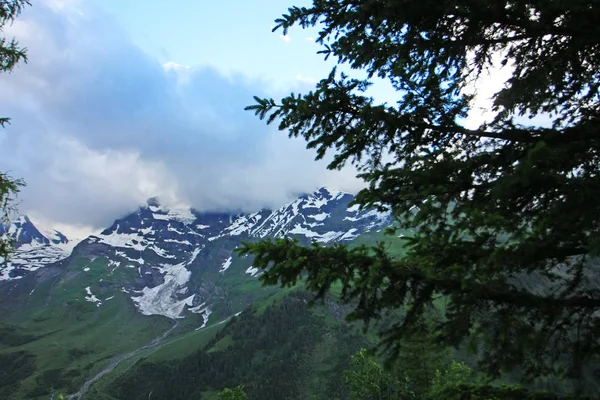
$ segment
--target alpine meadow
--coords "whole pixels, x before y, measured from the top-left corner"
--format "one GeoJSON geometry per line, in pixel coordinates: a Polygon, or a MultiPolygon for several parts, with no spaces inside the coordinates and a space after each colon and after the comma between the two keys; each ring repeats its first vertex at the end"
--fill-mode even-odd
{"type": "Polygon", "coordinates": [[[596,0],[310,0],[282,6],[278,0],[235,3],[174,0],[173,4],[149,0],[142,5],[116,0],[0,0],[0,191],[0,400],[600,400],[600,3],[596,0]]]}

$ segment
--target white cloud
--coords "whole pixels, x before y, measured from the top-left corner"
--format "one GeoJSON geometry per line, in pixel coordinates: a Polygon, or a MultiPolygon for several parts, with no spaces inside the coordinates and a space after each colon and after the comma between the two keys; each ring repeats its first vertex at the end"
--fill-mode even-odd
{"type": "Polygon", "coordinates": [[[163,68],[167,71],[172,70],[190,70],[191,68],[192,67],[183,65],[170,61],[163,64],[162,63],[163,68]]]}
{"type": "Polygon", "coordinates": [[[54,10],[61,10],[66,7],[70,7],[73,8],[78,5],[82,1],[80,0],[42,0],[43,3],[47,5],[54,10]]]}
{"type": "Polygon", "coordinates": [[[131,211],[151,197],[157,195],[169,203],[177,202],[180,195],[177,179],[162,161],[144,160],[137,150],[91,149],[76,139],[49,133],[47,137],[39,137],[35,143],[29,143],[28,149],[20,152],[19,156],[24,167],[19,169],[27,183],[21,208],[65,224],[100,227],[127,211],[131,211]]]}
{"type": "Polygon", "coordinates": [[[479,79],[472,81],[470,85],[466,88],[466,92],[475,94],[472,107],[465,122],[466,126],[471,129],[475,129],[485,122],[491,122],[496,114],[492,110],[493,101],[492,99],[493,95],[503,88],[506,82],[514,71],[513,67],[509,65],[502,67],[501,62],[505,56],[500,53],[496,53],[492,59],[492,65],[487,69],[483,71],[479,79]]]}
{"type": "MultiPolygon", "coordinates": [[[[54,8],[39,2],[6,31],[29,49],[29,63],[20,65],[13,73],[0,75],[0,111],[12,118],[12,124],[0,134],[0,170],[25,179],[28,185],[22,193],[21,211],[58,224],[67,232],[70,225],[74,232],[106,227],[116,218],[144,203],[147,198],[158,195],[163,201],[188,204],[200,210],[217,209],[254,210],[261,207],[275,207],[300,192],[310,191],[323,184],[350,190],[358,184],[353,170],[327,171],[324,162],[314,162],[314,152],[307,151],[303,140],[289,140],[286,134],[266,125],[243,108],[252,102],[252,95],[261,95],[265,84],[235,74],[223,75],[213,68],[187,67],[171,62],[162,65],[135,47],[120,26],[90,3],[62,0],[54,8]]],[[[312,79],[300,75],[300,82],[312,79]]]]}
{"type": "Polygon", "coordinates": [[[73,240],[75,242],[82,240],[91,235],[96,235],[102,231],[89,225],[74,224],[70,224],[58,222],[49,219],[37,211],[34,211],[28,214],[29,217],[35,226],[40,230],[42,234],[46,234],[51,233],[54,229],[65,235],[69,240],[73,240]]]}
{"type": "Polygon", "coordinates": [[[284,41],[285,42],[289,42],[287,43],[291,42],[292,39],[291,38],[289,35],[280,35],[280,39],[284,41]]]}
{"type": "Polygon", "coordinates": [[[296,80],[303,83],[308,84],[314,84],[318,81],[317,80],[311,77],[307,77],[300,74],[299,73],[296,77],[296,80]]]}
{"type": "MultiPolygon", "coordinates": [[[[471,129],[475,129],[484,123],[491,123],[498,112],[492,111],[493,105],[493,96],[503,89],[514,72],[514,65],[510,62],[503,66],[502,63],[506,56],[506,51],[496,53],[492,56],[491,65],[483,71],[479,78],[471,81],[469,85],[465,88],[465,92],[475,94],[468,116],[465,121],[465,126],[471,129]]],[[[513,116],[515,122],[523,125],[536,126],[551,127],[553,119],[548,113],[541,113],[532,117],[528,115],[520,116],[513,116]]]]}
{"type": "Polygon", "coordinates": [[[310,36],[309,36],[305,38],[307,41],[313,42],[315,41],[314,37],[310,36]]]}

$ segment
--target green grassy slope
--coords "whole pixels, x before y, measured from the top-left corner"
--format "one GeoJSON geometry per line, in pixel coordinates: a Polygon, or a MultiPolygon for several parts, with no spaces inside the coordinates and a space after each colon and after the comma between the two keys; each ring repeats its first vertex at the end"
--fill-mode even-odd
{"type": "MultiPolygon", "coordinates": [[[[144,316],[137,312],[127,294],[110,286],[110,282],[124,278],[118,275],[131,273],[125,269],[108,276],[107,261],[99,258],[92,262],[84,259],[74,260],[63,276],[41,283],[23,302],[25,307],[2,318],[3,324],[16,331],[20,335],[29,339],[18,345],[2,342],[0,354],[5,356],[18,352],[24,352],[34,358],[34,369],[19,385],[13,385],[9,398],[20,399],[47,399],[52,389],[73,390],[88,377],[96,373],[113,358],[144,345],[174,325],[168,318],[144,316]],[[88,286],[102,301],[102,307],[86,300],[88,286]]],[[[0,374],[9,370],[11,365],[1,364],[0,374]]]]}
{"type": "MultiPolygon", "coordinates": [[[[32,293],[24,294],[20,300],[24,307],[16,312],[2,315],[0,319],[0,356],[7,360],[19,360],[23,367],[13,371],[17,361],[0,364],[0,376],[11,378],[4,382],[0,379],[0,398],[23,399],[47,399],[52,390],[70,394],[77,391],[82,383],[102,370],[119,356],[141,348],[173,326],[173,321],[161,316],[145,316],[137,312],[130,298],[131,294],[123,292],[121,283],[135,279],[139,276],[138,270],[123,263],[117,268],[105,258],[99,257],[91,261],[85,258],[75,258],[70,261],[61,275],[38,285],[32,293]],[[102,303],[102,307],[86,300],[86,286],[102,303]]],[[[209,269],[197,275],[203,280],[212,282],[220,288],[219,294],[209,301],[213,306],[208,326],[200,330],[194,330],[204,323],[200,315],[190,315],[181,321],[176,330],[156,347],[146,350],[123,362],[111,373],[95,384],[90,393],[106,393],[105,388],[142,358],[154,363],[171,362],[182,359],[197,351],[216,353],[229,351],[235,341],[225,337],[205,348],[226,327],[228,318],[254,304],[256,318],[261,318],[274,304],[278,304],[298,289],[294,288],[263,287],[259,280],[245,273],[252,261],[248,258],[236,259],[225,273],[221,274],[209,269]]],[[[337,342],[334,336],[324,336],[314,343],[306,360],[316,372],[338,365],[337,355],[331,353],[337,342]]],[[[382,239],[400,253],[401,249],[398,238],[384,236],[382,232],[373,232],[357,238],[356,244],[372,244],[382,239]]],[[[311,318],[316,318],[325,330],[341,326],[332,313],[324,308],[311,310],[311,318]]],[[[311,390],[322,391],[322,382],[314,377],[305,384],[311,390]]],[[[223,252],[230,251],[231,243],[223,243],[223,252]]]]}

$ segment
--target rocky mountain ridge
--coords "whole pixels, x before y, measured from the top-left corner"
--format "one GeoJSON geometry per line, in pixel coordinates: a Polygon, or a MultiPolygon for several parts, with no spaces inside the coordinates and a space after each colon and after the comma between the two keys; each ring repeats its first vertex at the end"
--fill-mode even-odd
{"type": "Polygon", "coordinates": [[[0,281],[20,279],[26,274],[37,270],[47,265],[56,263],[68,257],[73,248],[78,242],[72,241],[60,232],[55,230],[42,233],[31,221],[27,216],[21,216],[9,225],[4,225],[0,224],[0,235],[7,235],[13,239],[16,249],[10,260],[5,261],[0,258],[0,281]]]}
{"type": "Polygon", "coordinates": [[[77,294],[71,301],[85,301],[100,307],[120,292],[128,295],[138,311],[145,315],[161,315],[176,320],[190,314],[200,314],[205,327],[213,309],[219,304],[227,310],[221,313],[226,315],[235,313],[228,294],[231,288],[257,276],[258,270],[252,266],[251,260],[238,258],[233,251],[241,242],[288,236],[293,237],[308,245],[313,240],[324,244],[347,242],[368,231],[380,229],[391,222],[389,215],[372,210],[363,210],[349,204],[355,198],[352,194],[328,188],[321,188],[313,193],[303,195],[275,210],[262,210],[247,214],[218,213],[163,207],[155,197],[135,212],[118,219],[107,229],[78,243],[70,253],[63,250],[68,239],[58,232],[53,239],[42,235],[25,216],[23,223],[4,230],[17,240],[17,251],[12,259],[2,270],[2,279],[6,285],[27,282],[33,288],[50,274],[42,274],[45,266],[54,272],[51,276],[63,283],[74,282],[83,287],[73,289],[77,294]],[[28,258],[29,243],[36,243],[35,248],[43,250],[44,257],[28,258]]]}

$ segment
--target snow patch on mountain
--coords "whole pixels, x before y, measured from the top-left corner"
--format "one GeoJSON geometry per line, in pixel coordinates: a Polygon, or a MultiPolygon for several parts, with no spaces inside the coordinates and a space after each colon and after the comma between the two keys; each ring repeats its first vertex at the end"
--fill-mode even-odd
{"type": "Polygon", "coordinates": [[[171,259],[176,258],[176,256],[168,254],[169,253],[165,250],[160,248],[155,245],[153,245],[149,248],[153,251],[159,256],[163,258],[166,258],[171,259]]]}
{"type": "Polygon", "coordinates": [[[391,212],[387,211],[388,212],[381,212],[375,209],[373,209],[365,212],[361,217],[363,219],[369,218],[373,218],[373,222],[365,228],[368,230],[371,230],[381,226],[389,224],[391,220],[391,212]]]}
{"type": "Polygon", "coordinates": [[[148,235],[152,234],[152,235],[156,233],[154,229],[151,228],[153,227],[149,227],[145,228],[139,229],[139,232],[143,235],[148,235]]]}
{"type": "Polygon", "coordinates": [[[329,243],[333,241],[338,241],[344,239],[349,239],[357,236],[352,235],[358,230],[354,228],[347,232],[333,231],[329,231],[322,233],[315,232],[308,229],[304,227],[297,223],[288,233],[301,235],[321,243],[329,243]]]}
{"type": "Polygon", "coordinates": [[[193,313],[200,314],[202,315],[203,320],[203,324],[199,327],[194,330],[196,331],[200,330],[206,327],[209,321],[210,316],[212,313],[210,306],[205,306],[206,302],[203,302],[203,303],[195,307],[189,308],[188,310],[193,313]]]}
{"type": "Polygon", "coordinates": [[[167,239],[165,239],[164,242],[169,243],[175,243],[187,245],[191,245],[191,243],[187,240],[168,239],[167,239]]]}
{"type": "Polygon", "coordinates": [[[317,221],[323,221],[328,217],[330,216],[330,213],[323,213],[325,212],[313,215],[307,215],[308,218],[311,218],[316,220],[317,221]]]}
{"type": "MultiPolygon", "coordinates": [[[[356,222],[368,219],[371,219],[372,221],[369,225],[364,228],[367,230],[371,230],[375,228],[380,226],[387,225],[391,222],[391,212],[381,212],[375,209],[365,210],[359,210],[356,205],[351,208],[355,210],[352,212],[356,214],[353,216],[348,216],[344,217],[344,221],[356,222]]],[[[349,208],[348,211],[351,209],[349,208]]]]}
{"type": "Polygon", "coordinates": [[[348,207],[346,211],[351,213],[358,212],[360,210],[360,206],[359,204],[355,204],[350,207],[348,207]]]}
{"type": "Polygon", "coordinates": [[[343,234],[339,239],[340,240],[351,240],[357,238],[360,234],[356,228],[351,228],[351,229],[343,234]]]}
{"type": "MultiPolygon", "coordinates": [[[[11,272],[16,271],[35,271],[49,264],[58,262],[70,255],[62,249],[57,247],[40,243],[35,242],[19,246],[6,264],[0,268],[0,280],[20,279],[22,276],[11,276],[11,272]]],[[[0,264],[2,264],[3,259],[0,257],[0,264]]]]}
{"type": "Polygon", "coordinates": [[[240,235],[243,233],[249,233],[254,227],[262,218],[259,212],[248,215],[243,215],[236,219],[229,227],[225,228],[224,232],[229,235],[234,236],[240,235]]]}
{"type": "Polygon", "coordinates": [[[114,267],[110,270],[109,274],[111,274],[120,266],[121,262],[122,261],[109,260],[108,265],[109,268],[114,267]]]}
{"type": "Polygon", "coordinates": [[[219,271],[221,273],[225,272],[231,265],[232,263],[232,257],[230,256],[222,265],[219,271]]]}
{"type": "Polygon", "coordinates": [[[195,294],[183,299],[178,299],[177,294],[186,284],[189,280],[191,276],[191,272],[185,267],[194,261],[201,249],[199,248],[194,250],[190,259],[186,262],[174,265],[170,264],[161,264],[152,268],[158,270],[163,276],[164,282],[160,285],[153,287],[144,287],[141,291],[141,296],[135,297],[131,297],[140,312],[145,315],[162,315],[174,319],[181,318],[181,314],[186,306],[192,306],[195,294]]]}
{"type": "Polygon", "coordinates": [[[187,264],[190,265],[193,263],[201,251],[203,249],[199,247],[197,249],[196,247],[192,253],[191,257],[187,264]]]}
{"type": "Polygon", "coordinates": [[[204,311],[206,302],[204,302],[194,307],[190,307],[188,310],[193,313],[197,313],[195,314],[201,313],[204,311]]]}
{"type": "Polygon", "coordinates": [[[353,196],[351,193],[342,191],[337,189],[335,189],[328,187],[323,187],[316,192],[327,192],[332,200],[334,201],[338,200],[347,195],[349,195],[353,196]]]}
{"type": "Polygon", "coordinates": [[[85,298],[86,301],[94,303],[99,307],[102,305],[102,301],[95,296],[92,292],[90,287],[89,286],[85,288],[87,295],[85,298]]]}
{"type": "Polygon", "coordinates": [[[168,207],[156,205],[150,205],[148,208],[152,211],[152,215],[154,219],[161,220],[172,220],[179,221],[185,224],[190,224],[196,220],[196,216],[192,212],[190,208],[186,207],[168,207]]]}
{"type": "Polygon", "coordinates": [[[97,242],[106,244],[114,247],[127,248],[131,248],[137,251],[144,251],[149,244],[145,237],[140,235],[137,233],[118,233],[119,224],[117,225],[117,229],[109,234],[101,234],[97,236],[92,236],[91,239],[96,239],[97,242]]]}
{"type": "Polygon", "coordinates": [[[153,267],[163,274],[164,283],[155,287],[146,287],[141,290],[142,295],[138,297],[132,297],[140,312],[145,315],[162,315],[174,319],[179,318],[185,306],[191,306],[195,295],[194,294],[182,300],[177,299],[176,294],[181,287],[186,284],[191,276],[191,272],[185,268],[185,263],[173,265],[163,264],[159,267],[153,267]]]}

